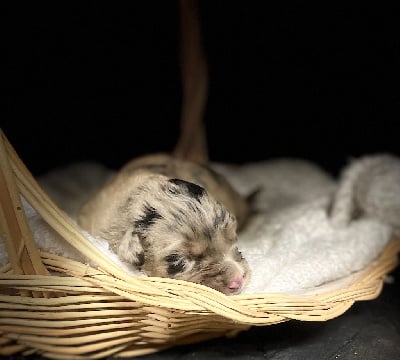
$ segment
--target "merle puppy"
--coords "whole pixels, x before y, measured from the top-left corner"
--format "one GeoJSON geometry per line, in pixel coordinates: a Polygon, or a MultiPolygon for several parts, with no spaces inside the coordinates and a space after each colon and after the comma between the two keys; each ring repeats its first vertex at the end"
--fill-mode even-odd
{"type": "Polygon", "coordinates": [[[163,154],[144,156],[133,160],[123,167],[113,178],[82,206],[77,215],[78,224],[94,236],[103,238],[109,242],[111,248],[123,260],[133,264],[150,276],[167,277],[195,282],[208,286],[228,295],[240,293],[250,278],[250,270],[247,262],[242,256],[237,246],[237,227],[243,226],[249,213],[247,202],[233,188],[223,176],[202,165],[163,154]]]}

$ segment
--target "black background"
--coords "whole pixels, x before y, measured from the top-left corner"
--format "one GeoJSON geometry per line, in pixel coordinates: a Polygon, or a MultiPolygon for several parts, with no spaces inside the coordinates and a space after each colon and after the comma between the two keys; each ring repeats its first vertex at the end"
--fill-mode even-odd
{"type": "MultiPolygon", "coordinates": [[[[211,160],[239,163],[282,157],[299,157],[308,159],[335,173],[352,157],[379,152],[400,153],[398,122],[400,113],[399,66],[399,13],[395,7],[364,3],[303,4],[294,2],[210,1],[201,0],[200,7],[204,40],[210,71],[210,85],[206,116],[210,156],[211,160]]],[[[178,136],[181,94],[179,64],[179,15],[177,1],[87,2],[14,2],[2,5],[2,82],[1,127],[33,174],[38,175],[54,167],[81,160],[95,160],[117,168],[134,156],[150,152],[172,150],[178,136]]]]}

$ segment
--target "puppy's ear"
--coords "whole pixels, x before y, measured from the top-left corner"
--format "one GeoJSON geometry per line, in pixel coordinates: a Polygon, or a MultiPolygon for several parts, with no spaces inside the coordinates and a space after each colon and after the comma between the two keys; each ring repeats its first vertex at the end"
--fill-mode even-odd
{"type": "Polygon", "coordinates": [[[139,268],[143,265],[145,261],[145,257],[143,248],[137,233],[132,232],[132,230],[128,229],[123,237],[120,242],[117,251],[119,257],[123,260],[129,263],[134,265],[135,267],[139,268]]]}

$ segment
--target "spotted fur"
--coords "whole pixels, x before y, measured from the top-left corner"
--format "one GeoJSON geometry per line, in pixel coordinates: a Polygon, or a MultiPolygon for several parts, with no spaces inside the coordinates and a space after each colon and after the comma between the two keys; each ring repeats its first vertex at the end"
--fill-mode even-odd
{"type": "Polygon", "coordinates": [[[82,206],[77,217],[79,225],[94,235],[109,241],[111,248],[124,260],[137,266],[150,276],[168,277],[191,281],[206,285],[229,295],[240,292],[249,280],[250,270],[247,262],[241,255],[237,247],[237,217],[240,216],[243,225],[247,210],[245,202],[221,175],[216,179],[212,172],[207,172],[204,167],[187,161],[175,159],[166,155],[155,155],[136,159],[121,169],[112,180],[82,206]]]}

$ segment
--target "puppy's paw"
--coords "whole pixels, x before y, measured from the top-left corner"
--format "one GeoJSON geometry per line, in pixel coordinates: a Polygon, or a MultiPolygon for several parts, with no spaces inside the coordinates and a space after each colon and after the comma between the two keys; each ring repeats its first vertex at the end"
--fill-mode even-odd
{"type": "Polygon", "coordinates": [[[125,234],[120,243],[118,247],[118,256],[123,260],[129,263],[134,265],[135,267],[140,268],[144,264],[145,260],[144,250],[143,249],[137,234],[133,233],[130,228],[125,234]]]}

